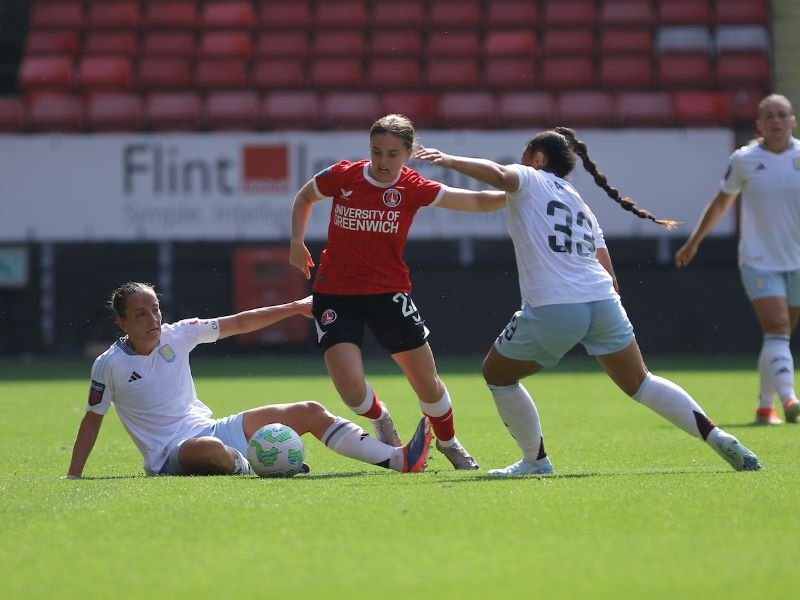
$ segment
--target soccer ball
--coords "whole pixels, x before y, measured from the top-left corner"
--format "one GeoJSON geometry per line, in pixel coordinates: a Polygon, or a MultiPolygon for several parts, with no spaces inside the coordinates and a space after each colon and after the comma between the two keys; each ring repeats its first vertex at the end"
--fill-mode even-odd
{"type": "Polygon", "coordinates": [[[305,449],[301,438],[292,428],[280,423],[272,423],[264,426],[257,430],[249,440],[247,457],[251,465],[258,475],[262,477],[290,477],[300,472],[304,462],[305,449]]]}

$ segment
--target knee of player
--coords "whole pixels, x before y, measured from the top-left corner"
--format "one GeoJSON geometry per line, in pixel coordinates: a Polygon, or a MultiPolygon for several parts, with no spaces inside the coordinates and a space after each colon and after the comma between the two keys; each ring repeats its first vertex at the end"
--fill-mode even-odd
{"type": "Polygon", "coordinates": [[[332,417],[332,414],[319,402],[311,400],[302,402],[303,410],[309,418],[321,418],[332,417]]]}

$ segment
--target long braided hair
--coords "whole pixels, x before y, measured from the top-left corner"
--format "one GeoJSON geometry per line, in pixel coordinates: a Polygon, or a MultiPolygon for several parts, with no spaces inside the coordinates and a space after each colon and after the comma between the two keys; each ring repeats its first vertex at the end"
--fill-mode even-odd
{"type": "Polygon", "coordinates": [[[648,219],[668,229],[672,229],[680,223],[676,221],[658,219],[648,211],[637,207],[634,201],[629,197],[622,197],[618,189],[608,184],[607,176],[598,170],[597,165],[588,157],[588,149],[585,143],[577,138],[574,130],[566,127],[557,127],[550,131],[546,131],[538,134],[529,142],[527,149],[532,154],[537,151],[543,152],[547,157],[547,165],[546,170],[562,178],[569,174],[574,168],[577,162],[576,155],[580,158],[585,169],[593,178],[596,184],[605,191],[607,195],[624,209],[643,219],[648,219]]]}

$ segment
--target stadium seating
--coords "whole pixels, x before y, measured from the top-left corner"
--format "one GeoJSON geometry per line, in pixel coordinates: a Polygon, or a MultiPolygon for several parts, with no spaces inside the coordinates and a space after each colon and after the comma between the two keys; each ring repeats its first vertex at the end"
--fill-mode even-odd
{"type": "Polygon", "coordinates": [[[26,125],[25,120],[25,112],[21,98],[11,97],[0,97],[0,133],[20,133],[24,131],[26,125]]]}
{"type": "Polygon", "coordinates": [[[268,93],[263,100],[262,111],[266,127],[275,130],[285,130],[298,129],[303,130],[317,128],[319,116],[319,97],[317,93],[306,91],[296,92],[278,92],[268,93]]]}
{"type": "Polygon", "coordinates": [[[261,124],[261,98],[257,92],[247,90],[245,91],[215,91],[208,94],[205,104],[205,124],[210,130],[243,131],[258,129],[261,124]]]}
{"type": "Polygon", "coordinates": [[[148,95],[145,104],[145,114],[147,126],[154,131],[193,131],[199,129],[202,124],[202,102],[200,96],[196,92],[155,92],[148,95]]]}
{"type": "Polygon", "coordinates": [[[98,92],[89,95],[86,102],[86,123],[88,130],[96,132],[112,132],[135,131],[141,129],[144,125],[144,112],[143,101],[140,95],[127,92],[98,92]]]}
{"type": "Polygon", "coordinates": [[[437,114],[440,124],[447,128],[469,128],[484,129],[493,125],[496,112],[496,101],[492,93],[477,91],[473,92],[446,92],[440,95],[437,114]]]}
{"type": "Polygon", "coordinates": [[[768,91],[772,80],[772,45],[768,0],[408,0],[36,0],[31,3],[29,26],[17,80],[22,102],[6,103],[6,126],[11,129],[40,130],[49,123],[64,130],[185,129],[189,124],[214,129],[338,127],[370,120],[341,106],[345,98],[382,111],[392,104],[412,116],[421,127],[447,127],[449,123],[506,127],[552,126],[554,120],[572,118],[582,126],[634,126],[698,126],[750,122],[756,101],[768,91]],[[28,119],[34,96],[47,98],[37,104],[40,118],[28,119]],[[170,117],[168,108],[182,106],[183,116],[170,117]],[[471,112],[463,103],[470,98],[479,102],[471,112]],[[75,120],[74,93],[81,116],[75,120]],[[228,115],[223,104],[227,99],[233,104],[228,115]],[[568,101],[560,117],[556,106],[568,101]],[[109,104],[120,101],[119,115],[109,104]],[[491,106],[498,112],[487,116],[485,107],[491,106]],[[14,105],[24,113],[18,120],[14,105]]]}
{"type": "Polygon", "coordinates": [[[378,95],[370,92],[331,92],[323,96],[320,105],[320,114],[321,120],[329,129],[368,129],[380,111],[380,101],[378,95]]]}
{"type": "Polygon", "coordinates": [[[555,96],[551,93],[538,91],[531,91],[527,92],[507,92],[499,95],[497,105],[498,125],[504,127],[551,127],[557,122],[558,116],[555,96]]]}
{"type": "Polygon", "coordinates": [[[611,92],[605,91],[578,91],[576,92],[567,92],[560,94],[558,104],[560,122],[580,127],[588,125],[606,127],[613,125],[614,113],[614,98],[611,92]]]}
{"type": "Polygon", "coordinates": [[[664,91],[647,91],[645,92],[622,92],[617,96],[616,115],[618,124],[624,127],[666,127],[674,124],[674,115],[671,95],[664,91]]]}
{"type": "Polygon", "coordinates": [[[49,132],[74,133],[82,131],[84,127],[84,118],[80,98],[74,95],[55,92],[44,92],[30,95],[27,101],[26,111],[29,129],[34,132],[49,132]]]}

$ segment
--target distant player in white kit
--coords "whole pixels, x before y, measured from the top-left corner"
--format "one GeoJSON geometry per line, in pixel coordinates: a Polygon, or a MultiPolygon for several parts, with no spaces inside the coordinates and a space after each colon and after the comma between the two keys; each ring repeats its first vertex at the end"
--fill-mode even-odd
{"type": "Polygon", "coordinates": [[[504,476],[554,473],[545,449],[538,412],[534,402],[519,380],[556,364],[573,347],[580,343],[595,357],[609,376],[624,392],[686,432],[707,442],[736,470],[754,470],[762,468],[756,456],[730,435],[719,429],[684,389],[647,371],[628,318],[621,304],[611,261],[598,220],[567,179],[579,157],[598,185],[625,210],[670,228],[674,222],[658,220],[613,189],[588,156],[585,144],[577,139],[572,129],[560,127],[536,135],[524,148],[520,164],[501,165],[488,160],[448,155],[434,149],[421,149],[414,156],[460,172],[505,191],[508,199],[507,225],[514,244],[523,303],[498,338],[484,360],[483,373],[502,420],[522,451],[522,459],[508,467],[489,471],[490,475],[504,476]]]}
{"type": "Polygon", "coordinates": [[[80,478],[97,438],[104,415],[113,404],[124,426],[144,458],[144,470],[149,475],[216,475],[253,473],[246,457],[249,438],[262,426],[271,423],[283,423],[301,435],[310,432],[331,449],[347,457],[402,472],[423,471],[432,436],[426,418],[421,420],[411,441],[405,448],[392,447],[370,436],[354,423],[331,414],[319,403],[312,401],[262,406],[220,419],[213,418],[211,410],[197,398],[188,355],[199,343],[209,343],[234,335],[255,331],[294,315],[311,316],[311,297],[285,304],[259,308],[213,319],[189,319],[162,325],[160,305],[154,287],[147,283],[131,282],[116,288],[109,303],[116,317],[116,323],[126,334],[95,360],[92,370],[88,403],[76,437],[67,478],[80,478]]]}
{"type": "Polygon", "coordinates": [[[800,420],[800,405],[794,387],[794,364],[790,346],[790,338],[800,319],[800,141],[791,135],[797,123],[791,104],[785,96],[770,94],[759,103],[756,124],[760,138],[733,153],[717,194],[704,209],[692,234],[675,255],[677,268],[685,267],[691,263],[702,241],[734,203],[737,196],[741,196],[741,218],[739,252],[739,265],[742,282],[755,311],[763,334],[763,341],[758,363],[760,378],[759,402],[756,411],[756,424],[778,425],[782,423],[774,408],[775,395],[780,399],[786,421],[796,423],[800,420]]]}

